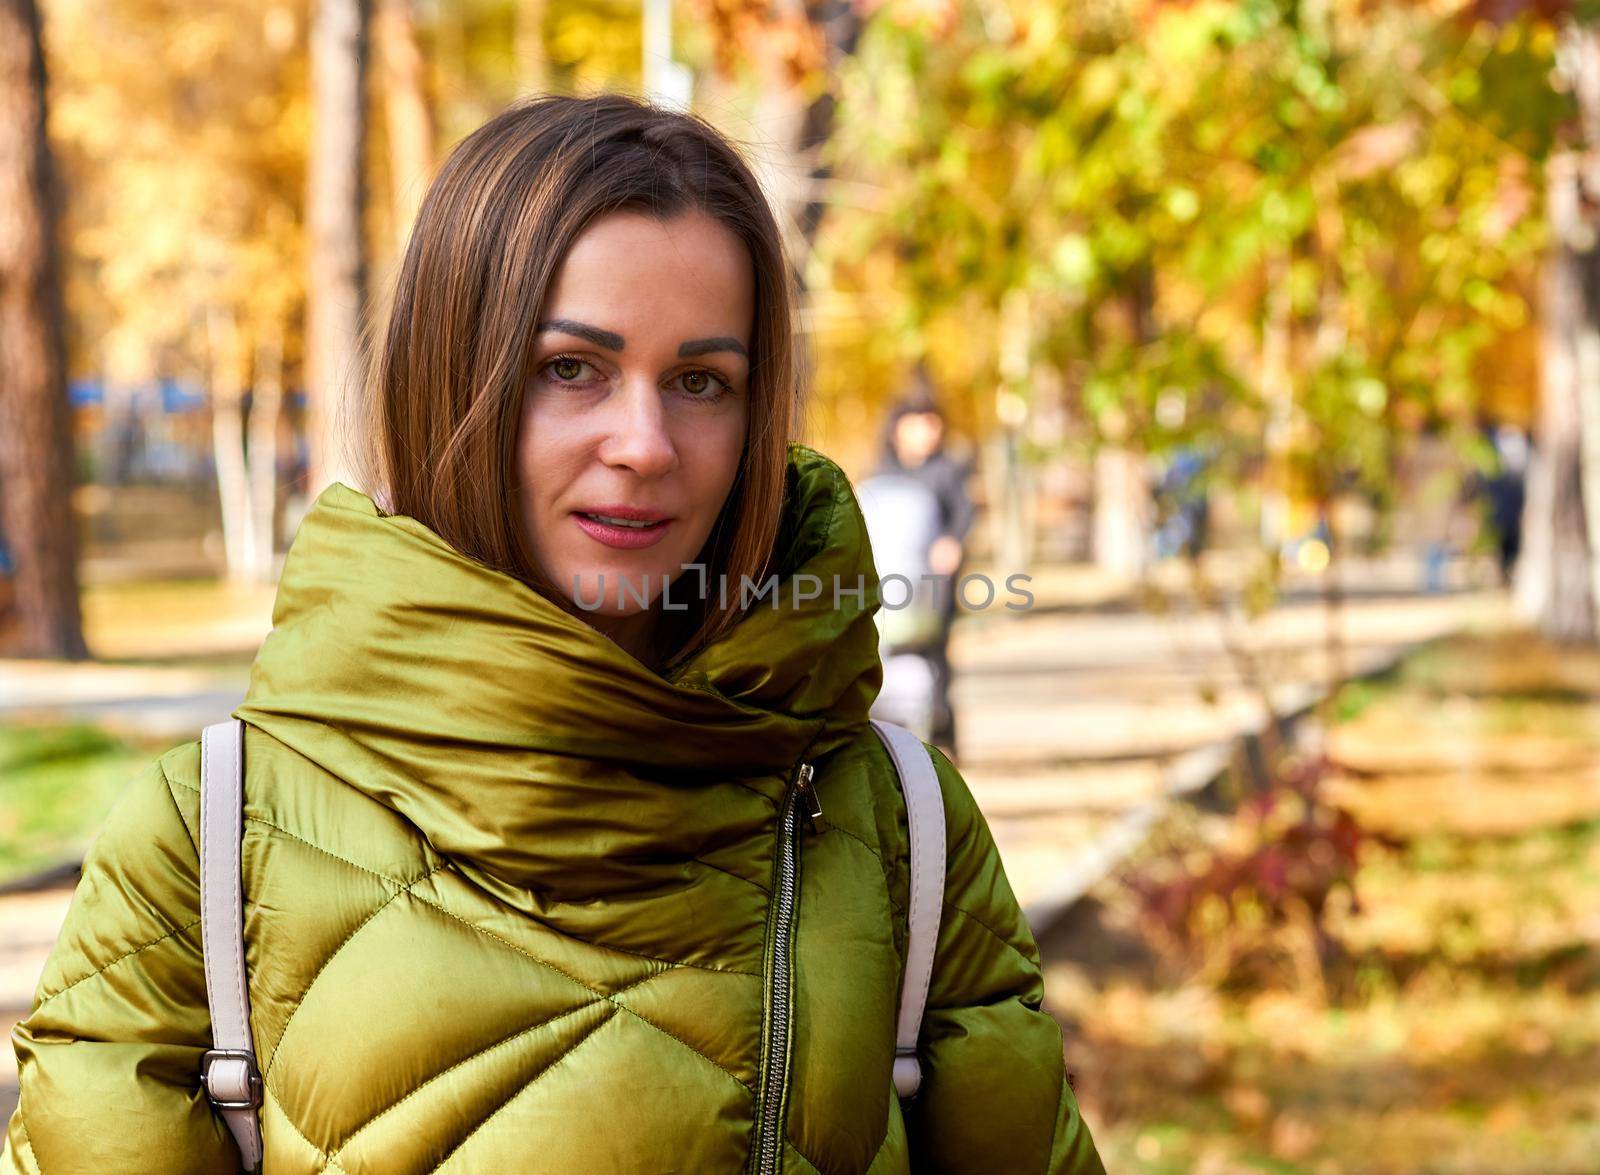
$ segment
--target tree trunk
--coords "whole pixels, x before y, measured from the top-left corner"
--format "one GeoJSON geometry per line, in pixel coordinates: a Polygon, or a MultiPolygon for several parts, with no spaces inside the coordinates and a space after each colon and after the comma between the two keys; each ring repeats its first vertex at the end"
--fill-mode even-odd
{"type": "Polygon", "coordinates": [[[252,565],[257,579],[265,583],[273,580],[277,543],[277,468],[279,452],[278,442],[283,394],[282,375],[282,355],[283,333],[280,324],[273,324],[257,350],[248,434],[247,463],[253,532],[251,537],[252,565]]]}
{"type": "Polygon", "coordinates": [[[1294,390],[1292,344],[1292,309],[1289,273],[1291,258],[1287,247],[1272,252],[1266,265],[1267,298],[1261,350],[1261,392],[1269,410],[1263,437],[1264,476],[1262,485],[1259,535],[1261,544],[1276,557],[1291,537],[1292,488],[1290,482],[1290,431],[1294,405],[1294,390]]]}
{"type": "Polygon", "coordinates": [[[1515,596],[1521,615],[1552,640],[1565,643],[1591,642],[1596,636],[1595,598],[1592,584],[1590,530],[1582,468],[1582,398],[1595,396],[1600,388],[1586,383],[1585,334],[1593,332],[1597,305],[1591,300],[1594,284],[1584,274],[1595,269],[1593,227],[1585,225],[1579,160],[1565,151],[1550,158],[1547,177],[1547,214],[1553,242],[1546,260],[1541,310],[1543,335],[1540,410],[1535,451],[1530,465],[1524,516],[1524,542],[1516,573],[1515,596]]]}
{"type": "Polygon", "coordinates": [[[366,120],[364,96],[367,50],[368,3],[364,0],[319,0],[311,34],[313,134],[308,170],[308,222],[310,242],[306,368],[309,399],[308,439],[312,450],[308,493],[314,497],[334,481],[350,480],[350,456],[343,441],[353,424],[354,392],[362,374],[361,325],[367,292],[363,224],[364,186],[363,166],[366,120]]]}
{"type": "Polygon", "coordinates": [[[1093,489],[1092,546],[1095,565],[1113,576],[1132,581],[1143,577],[1147,561],[1146,535],[1150,510],[1148,483],[1142,458],[1133,451],[1108,443],[1096,451],[1093,463],[1093,489]]]}
{"type": "MultiPolygon", "coordinates": [[[[1096,566],[1112,575],[1129,580],[1142,580],[1150,560],[1149,536],[1154,514],[1144,454],[1127,447],[1129,427],[1124,419],[1098,421],[1100,439],[1093,460],[1092,548],[1096,566]]],[[[1154,305],[1154,272],[1143,265],[1131,275],[1133,279],[1123,305],[1128,336],[1142,346],[1155,338],[1154,305]]]]}
{"type": "Polygon", "coordinates": [[[1600,413],[1600,216],[1596,213],[1600,191],[1600,36],[1575,18],[1562,29],[1561,78],[1575,97],[1578,115],[1574,148],[1553,154],[1547,165],[1546,199],[1552,246],[1546,261],[1542,307],[1543,345],[1540,411],[1536,443],[1529,471],[1523,524],[1524,541],[1516,572],[1515,598],[1519,611],[1548,637],[1559,643],[1593,643],[1600,631],[1600,413]]]}
{"type": "Polygon", "coordinates": [[[387,120],[396,253],[402,252],[433,171],[435,151],[435,123],[424,80],[425,64],[416,36],[413,0],[378,0],[374,29],[384,65],[384,102],[387,120]]]}
{"type": "Polygon", "coordinates": [[[46,135],[46,80],[39,13],[33,0],[0,0],[0,526],[14,565],[12,589],[18,629],[9,652],[30,657],[86,658],[77,584],[77,544],[71,500],[75,466],[66,390],[62,294],[56,258],[51,156],[46,135]]]}
{"type": "Polygon", "coordinates": [[[1579,479],[1584,508],[1590,610],[1588,618],[1589,638],[1592,642],[1600,613],[1600,243],[1595,235],[1600,226],[1595,203],[1600,197],[1600,32],[1591,25],[1573,22],[1567,28],[1569,54],[1565,66],[1572,81],[1579,112],[1582,150],[1577,154],[1579,213],[1583,218],[1583,236],[1573,238],[1582,300],[1577,337],[1577,379],[1575,387],[1579,449],[1579,479]]]}
{"type": "Polygon", "coordinates": [[[549,58],[544,46],[544,26],[547,7],[547,0],[520,0],[514,11],[514,49],[517,61],[517,70],[522,91],[529,94],[542,93],[550,88],[549,58]]]}
{"type": "Polygon", "coordinates": [[[254,526],[251,515],[252,502],[245,469],[243,395],[247,379],[243,345],[233,314],[211,307],[207,313],[208,366],[213,432],[213,453],[221,510],[227,579],[242,583],[254,578],[251,543],[254,526]]]}
{"type": "Polygon", "coordinates": [[[998,461],[991,460],[990,467],[998,467],[1000,496],[991,498],[991,524],[996,528],[995,555],[1003,575],[1032,571],[1034,511],[1030,470],[1024,468],[1021,442],[1023,429],[1028,420],[1033,373],[1033,312],[1028,291],[1014,286],[1002,299],[999,350],[1001,385],[997,393],[996,416],[999,427],[998,461]]]}

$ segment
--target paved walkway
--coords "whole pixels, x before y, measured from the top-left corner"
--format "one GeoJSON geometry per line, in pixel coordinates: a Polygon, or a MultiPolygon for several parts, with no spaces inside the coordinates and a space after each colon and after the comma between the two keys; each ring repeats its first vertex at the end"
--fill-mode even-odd
{"type": "MultiPolygon", "coordinates": [[[[1169,794],[1193,790],[1227,763],[1236,738],[1263,729],[1268,719],[1258,693],[1243,680],[1214,617],[1071,613],[1030,617],[1023,623],[983,620],[958,629],[952,647],[962,772],[987,816],[1014,889],[1036,927],[1049,919],[1136,845],[1169,794]]],[[[1446,596],[1369,598],[1346,603],[1343,614],[1343,678],[1383,667],[1418,643],[1466,627],[1504,623],[1508,605],[1500,593],[1463,593],[1446,596]]],[[[1282,606],[1252,629],[1250,643],[1280,716],[1313,702],[1327,680],[1326,617],[1318,605],[1307,603],[1282,606]]]]}
{"type": "MultiPolygon", "coordinates": [[[[1264,724],[1261,701],[1240,677],[1215,617],[1155,616],[1134,610],[1103,578],[1065,570],[1041,581],[1038,606],[1024,615],[996,609],[964,618],[952,642],[963,773],[987,815],[1016,893],[1038,925],[1134,848],[1168,795],[1221,763],[1236,736],[1264,724]]],[[[0,716],[48,709],[133,722],[146,729],[188,739],[200,725],[227,713],[243,690],[233,670],[130,670],[101,666],[35,666],[29,691],[10,673],[0,691],[0,716]]],[[[1414,644],[1462,627],[1503,621],[1507,605],[1500,592],[1470,592],[1420,597],[1392,589],[1377,568],[1343,609],[1347,675],[1387,662],[1414,644]]],[[[1304,704],[1325,676],[1325,614],[1315,603],[1290,601],[1250,628],[1249,641],[1281,712],[1304,704]]],[[[59,890],[0,898],[0,1033],[6,1034],[31,1003],[33,989],[71,895],[59,890]]],[[[0,1122],[9,1115],[15,1077],[11,1051],[0,1047],[0,1122]]]]}

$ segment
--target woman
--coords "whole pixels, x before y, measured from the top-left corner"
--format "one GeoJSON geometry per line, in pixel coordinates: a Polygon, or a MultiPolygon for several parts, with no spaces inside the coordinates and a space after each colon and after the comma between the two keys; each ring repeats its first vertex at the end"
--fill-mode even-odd
{"type": "MultiPolygon", "coordinates": [[[[871,558],[851,488],[833,462],[788,440],[796,413],[792,299],[776,227],[751,175],[727,143],[696,119],[612,97],[539,99],[507,110],[455,149],[418,214],[372,379],[380,504],[341,483],[322,493],[297,532],[245,703],[245,935],[252,1031],[264,1084],[264,1171],[1101,1171],[1063,1070],[1060,1028],[1042,1011],[1038,954],[968,790],[947,759],[936,759],[949,822],[946,902],[924,1030],[922,1091],[902,1108],[890,1081],[907,888],[905,815],[895,776],[865,717],[879,683],[871,558]],[[786,818],[809,764],[811,822],[786,818]],[[741,577],[768,591],[741,601],[741,577]]],[[[196,897],[197,744],[168,752],[122,798],[93,851],[32,1013],[15,1034],[23,1090],[0,1169],[28,1173],[236,1171],[236,1148],[199,1089],[199,1058],[210,1042],[196,897]]]]}
{"type": "Polygon", "coordinates": [[[940,577],[928,591],[937,616],[932,637],[920,647],[904,650],[924,657],[932,672],[932,713],[929,740],[958,762],[955,712],[951,700],[952,670],[947,649],[957,608],[963,547],[976,513],[967,485],[972,472],[969,463],[957,459],[944,447],[945,417],[937,402],[927,370],[920,362],[913,371],[910,385],[886,416],[876,476],[904,478],[919,486],[936,507],[937,523],[933,534],[918,536],[920,567],[905,574],[918,585],[922,574],[940,577]]]}

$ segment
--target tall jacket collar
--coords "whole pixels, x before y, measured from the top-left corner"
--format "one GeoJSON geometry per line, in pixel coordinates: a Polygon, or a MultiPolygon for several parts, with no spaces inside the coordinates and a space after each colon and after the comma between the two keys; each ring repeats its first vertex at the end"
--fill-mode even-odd
{"type": "MultiPolygon", "coordinates": [[[[783,780],[797,759],[822,756],[861,733],[881,682],[876,630],[877,580],[863,519],[849,483],[835,462],[802,445],[790,445],[778,547],[776,608],[763,598],[732,629],[664,679],[591,627],[515,579],[470,560],[414,518],[383,514],[369,497],[340,483],[322,493],[304,519],[285,562],[269,633],[253,665],[247,697],[234,714],[348,783],[403,813],[443,851],[464,855],[510,881],[555,883],[545,866],[556,863],[571,873],[574,856],[602,846],[587,834],[604,825],[606,851],[649,855],[673,840],[689,845],[718,838],[719,813],[706,788],[750,779],[783,780]]],[[[612,876],[585,869],[591,889],[612,876]]]]}

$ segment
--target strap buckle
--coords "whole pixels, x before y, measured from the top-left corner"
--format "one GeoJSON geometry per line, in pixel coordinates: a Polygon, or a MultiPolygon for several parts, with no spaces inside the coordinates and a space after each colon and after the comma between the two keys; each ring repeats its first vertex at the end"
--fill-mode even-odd
{"type": "Polygon", "coordinates": [[[903,1101],[914,1098],[920,1090],[923,1075],[920,1061],[916,1055],[915,1051],[897,1047],[892,1072],[893,1082],[897,1096],[903,1101]]]}
{"type": "Polygon", "coordinates": [[[209,1049],[202,1055],[201,1064],[202,1082],[207,1098],[215,1108],[226,1110],[255,1109],[263,1102],[263,1082],[256,1065],[254,1054],[248,1050],[226,1049],[209,1049]],[[214,1092],[216,1083],[212,1069],[213,1063],[220,1060],[241,1061],[245,1068],[245,1088],[249,1095],[243,1100],[226,1099],[214,1092]]]}

